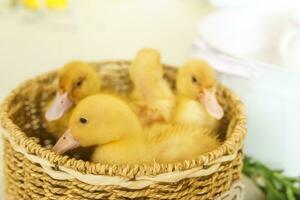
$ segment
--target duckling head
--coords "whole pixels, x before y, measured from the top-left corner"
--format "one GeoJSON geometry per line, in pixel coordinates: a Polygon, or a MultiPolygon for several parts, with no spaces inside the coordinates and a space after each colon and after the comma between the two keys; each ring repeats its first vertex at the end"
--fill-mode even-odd
{"type": "Polygon", "coordinates": [[[59,84],[57,94],[55,99],[52,105],[48,111],[47,111],[45,116],[48,121],[52,121],[61,118],[64,114],[66,112],[72,107],[84,98],[91,95],[95,94],[99,92],[101,87],[101,82],[99,77],[95,70],[88,64],[83,62],[78,61],[74,61],[69,63],[62,67],[58,74],[59,84]]]}
{"type": "Polygon", "coordinates": [[[134,137],[135,134],[141,134],[142,129],[137,117],[127,104],[120,99],[116,97],[108,95],[99,94],[97,95],[89,96],[80,102],[73,111],[69,123],[69,129],[61,137],[53,148],[54,151],[61,154],[67,151],[75,148],[79,146],[85,147],[98,145],[99,146],[119,141],[127,138],[134,137]]]}
{"type": "Polygon", "coordinates": [[[149,85],[158,81],[162,79],[163,75],[163,68],[161,63],[161,59],[159,51],[152,49],[144,48],[146,49],[141,49],[137,54],[135,59],[132,63],[129,69],[129,74],[132,81],[134,82],[135,86],[139,86],[145,84],[149,85]]]}
{"type": "Polygon", "coordinates": [[[218,102],[216,96],[216,87],[217,83],[214,70],[210,66],[209,64],[204,61],[196,59],[187,61],[182,68],[180,68],[177,74],[176,85],[178,94],[186,97],[200,101],[203,105],[208,113],[213,117],[217,119],[221,119],[224,115],[224,111],[218,102]]]}

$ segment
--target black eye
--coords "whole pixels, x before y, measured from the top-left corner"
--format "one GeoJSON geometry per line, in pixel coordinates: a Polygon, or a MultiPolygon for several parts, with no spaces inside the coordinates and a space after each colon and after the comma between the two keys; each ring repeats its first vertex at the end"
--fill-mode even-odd
{"type": "Polygon", "coordinates": [[[82,85],[83,81],[81,80],[77,82],[76,85],[77,87],[78,85],[78,87],[82,85]]]}
{"type": "Polygon", "coordinates": [[[198,83],[198,81],[196,77],[194,76],[193,75],[191,79],[193,83],[198,83]]]}
{"type": "Polygon", "coordinates": [[[82,117],[82,118],[79,119],[79,120],[81,124],[85,124],[89,121],[87,119],[82,117]]]}

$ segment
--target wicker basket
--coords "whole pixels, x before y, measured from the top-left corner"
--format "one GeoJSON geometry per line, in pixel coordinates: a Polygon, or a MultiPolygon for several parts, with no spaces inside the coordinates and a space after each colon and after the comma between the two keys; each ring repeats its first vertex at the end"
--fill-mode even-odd
{"type": "MultiPolygon", "coordinates": [[[[133,165],[106,165],[98,163],[93,163],[69,156],[58,155],[50,150],[54,142],[47,128],[47,124],[44,120],[44,115],[46,102],[55,95],[56,72],[52,72],[28,81],[24,83],[8,96],[1,108],[1,113],[0,117],[2,128],[1,132],[4,137],[4,168],[6,192],[8,199],[70,199],[74,200],[81,199],[195,199],[199,200],[222,199],[242,199],[243,186],[240,182],[243,154],[242,150],[244,137],[246,133],[246,117],[242,102],[229,90],[221,86],[218,90],[218,97],[225,110],[224,127],[228,129],[226,138],[221,146],[214,151],[201,156],[196,159],[174,164],[133,165]]],[[[104,81],[104,87],[115,90],[126,95],[131,89],[131,83],[128,77],[127,67],[130,63],[126,61],[92,63],[104,81]]],[[[177,70],[167,67],[165,77],[174,89],[174,78],[177,70]]],[[[82,155],[74,153],[79,157],[86,158],[82,155]]]]}

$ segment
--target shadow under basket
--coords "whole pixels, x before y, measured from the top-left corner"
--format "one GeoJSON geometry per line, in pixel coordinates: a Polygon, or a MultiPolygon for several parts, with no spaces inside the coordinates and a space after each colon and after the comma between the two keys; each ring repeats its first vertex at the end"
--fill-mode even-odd
{"type": "MultiPolygon", "coordinates": [[[[48,101],[54,97],[57,83],[56,72],[51,72],[25,82],[10,94],[6,99],[1,107],[1,113],[0,117],[4,142],[4,163],[5,185],[7,198],[19,200],[24,199],[70,199],[74,200],[81,199],[190,199],[202,200],[219,199],[234,200],[243,199],[243,186],[240,182],[243,157],[243,142],[246,132],[246,125],[247,121],[243,104],[230,90],[222,86],[218,87],[218,99],[225,111],[222,132],[226,133],[222,145],[216,149],[195,159],[173,164],[123,165],[112,165],[88,162],[86,155],[75,154],[66,156],[58,155],[50,150],[55,142],[51,135],[44,117],[45,109],[48,101]]],[[[110,62],[92,63],[102,79],[104,88],[114,90],[123,95],[128,94],[132,88],[127,69],[131,62],[125,61],[114,61],[110,62]]],[[[165,78],[174,89],[176,69],[165,65],[165,78]]]]}

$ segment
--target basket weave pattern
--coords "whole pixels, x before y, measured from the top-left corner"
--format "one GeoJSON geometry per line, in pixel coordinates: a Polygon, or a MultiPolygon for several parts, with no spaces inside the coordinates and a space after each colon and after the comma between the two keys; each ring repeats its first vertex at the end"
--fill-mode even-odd
{"type": "MultiPolygon", "coordinates": [[[[200,156],[196,159],[174,164],[130,165],[106,165],[98,163],[93,163],[65,156],[58,155],[50,150],[54,142],[47,128],[47,124],[43,117],[47,101],[55,95],[56,72],[52,72],[27,81],[14,91],[7,98],[1,108],[0,120],[4,137],[4,166],[6,191],[8,199],[121,199],[195,199],[199,200],[220,199],[239,199],[239,194],[233,195],[232,191],[238,191],[239,186],[232,187],[240,181],[243,152],[242,153],[243,142],[246,132],[246,118],[243,104],[231,91],[221,86],[218,91],[218,98],[224,109],[226,116],[223,123],[229,130],[222,146],[212,152],[200,156]],[[118,177],[119,183],[114,184],[106,184],[100,181],[94,184],[90,183],[93,179],[85,175],[91,175],[102,180],[108,177],[118,177]],[[163,174],[172,174],[168,179],[162,178],[163,174]],[[70,171],[63,169],[69,169],[76,173],[66,176],[70,171]],[[140,186],[138,181],[143,182],[144,186],[140,186]],[[197,169],[191,174],[189,170],[197,169]]],[[[121,61],[117,62],[111,62],[93,63],[104,83],[104,88],[112,89],[122,94],[128,94],[132,86],[128,76],[127,68],[130,62],[121,61]]],[[[174,89],[176,70],[166,67],[166,78],[174,89]]]]}

